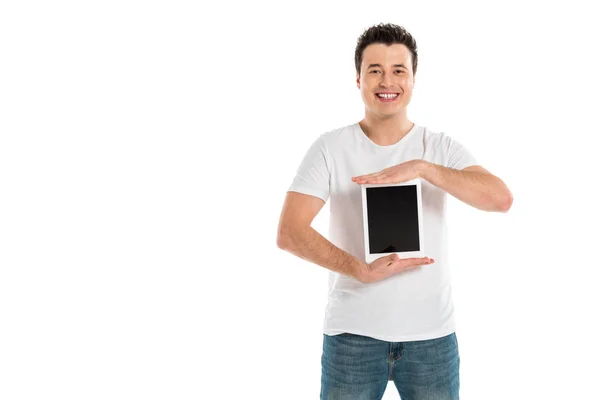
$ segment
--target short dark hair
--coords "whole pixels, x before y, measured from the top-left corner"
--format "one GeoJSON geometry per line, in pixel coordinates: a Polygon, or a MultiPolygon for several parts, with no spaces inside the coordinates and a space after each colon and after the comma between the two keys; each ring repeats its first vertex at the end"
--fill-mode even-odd
{"type": "Polygon", "coordinates": [[[396,44],[402,44],[406,46],[411,53],[413,74],[416,74],[418,60],[417,47],[416,42],[412,35],[403,27],[394,24],[386,23],[388,24],[381,23],[365,30],[362,35],[358,38],[355,53],[355,63],[356,71],[360,76],[360,70],[363,57],[363,50],[369,45],[375,43],[381,43],[389,45],[396,44]]]}

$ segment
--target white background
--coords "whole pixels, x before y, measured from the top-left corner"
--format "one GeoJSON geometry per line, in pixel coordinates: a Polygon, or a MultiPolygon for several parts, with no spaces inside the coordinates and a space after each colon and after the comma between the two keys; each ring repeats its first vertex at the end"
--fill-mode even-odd
{"type": "MultiPolygon", "coordinates": [[[[306,150],[319,134],[358,121],[365,115],[352,63],[357,38],[365,28],[383,21],[403,25],[417,38],[419,62],[409,119],[434,130],[446,132],[466,146],[483,166],[504,180],[515,195],[509,214],[480,212],[448,195],[451,268],[461,363],[461,400],[599,398],[598,259],[598,118],[599,63],[596,42],[600,32],[589,2],[507,2],[439,3],[408,1],[372,2],[164,2],[151,1],[57,2],[5,1],[0,9],[0,399],[317,399],[320,388],[320,357],[328,272],[276,247],[276,228],[285,193],[306,150]]],[[[328,204],[315,220],[314,227],[327,236],[328,204]]],[[[383,399],[400,398],[391,382],[383,399]]]]}

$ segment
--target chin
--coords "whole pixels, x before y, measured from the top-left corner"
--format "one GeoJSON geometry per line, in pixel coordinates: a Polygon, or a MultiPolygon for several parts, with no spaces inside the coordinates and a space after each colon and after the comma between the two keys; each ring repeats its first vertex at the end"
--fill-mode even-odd
{"type": "Polygon", "coordinates": [[[405,109],[402,107],[398,107],[393,110],[388,110],[382,111],[378,114],[381,116],[385,118],[389,118],[394,117],[401,114],[404,114],[405,109]]]}

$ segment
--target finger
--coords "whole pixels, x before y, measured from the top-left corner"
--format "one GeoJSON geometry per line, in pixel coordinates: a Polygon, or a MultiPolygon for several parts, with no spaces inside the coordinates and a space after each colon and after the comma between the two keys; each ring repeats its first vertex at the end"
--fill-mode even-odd
{"type": "Polygon", "coordinates": [[[429,259],[425,258],[415,258],[413,259],[408,259],[404,261],[407,261],[403,263],[403,266],[407,266],[408,267],[416,265],[423,265],[429,263],[429,259]]]}
{"type": "Polygon", "coordinates": [[[368,174],[354,177],[351,179],[367,179],[372,178],[381,174],[382,173],[380,170],[379,172],[368,174]]]}
{"type": "Polygon", "coordinates": [[[417,265],[421,265],[430,264],[434,262],[434,260],[428,257],[423,257],[421,258],[410,258],[401,260],[402,264],[406,266],[417,265]]]}
{"type": "Polygon", "coordinates": [[[422,267],[422,266],[426,264],[401,264],[396,262],[393,267],[393,271],[398,272],[402,272],[422,267]]]}
{"type": "Polygon", "coordinates": [[[380,179],[385,176],[381,173],[376,173],[378,174],[374,174],[357,179],[356,181],[360,183],[375,183],[375,179],[376,180],[380,179]]]}
{"type": "Polygon", "coordinates": [[[392,179],[386,176],[381,176],[383,177],[378,177],[370,179],[365,183],[382,184],[387,183],[391,183],[393,182],[392,179]]]}
{"type": "Polygon", "coordinates": [[[428,262],[418,262],[420,263],[405,265],[401,267],[401,270],[404,271],[421,268],[423,266],[431,264],[428,262]]]}
{"type": "Polygon", "coordinates": [[[367,182],[374,177],[361,177],[359,178],[353,178],[352,180],[355,182],[359,183],[363,183],[367,182]]]}

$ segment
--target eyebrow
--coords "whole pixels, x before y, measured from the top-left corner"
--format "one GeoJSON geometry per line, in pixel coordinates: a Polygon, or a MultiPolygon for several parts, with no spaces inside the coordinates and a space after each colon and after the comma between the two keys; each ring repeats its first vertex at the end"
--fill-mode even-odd
{"type": "MultiPolygon", "coordinates": [[[[369,69],[375,67],[383,67],[379,64],[371,64],[366,68],[369,69]]],[[[404,64],[394,64],[393,67],[398,67],[408,69],[404,64]]]]}

